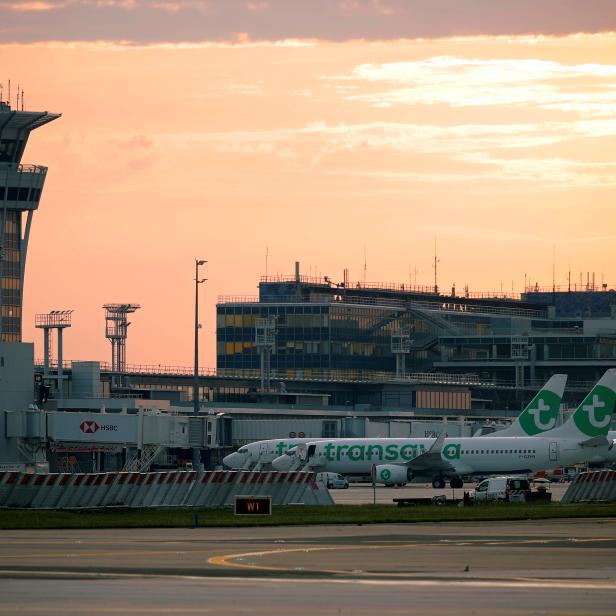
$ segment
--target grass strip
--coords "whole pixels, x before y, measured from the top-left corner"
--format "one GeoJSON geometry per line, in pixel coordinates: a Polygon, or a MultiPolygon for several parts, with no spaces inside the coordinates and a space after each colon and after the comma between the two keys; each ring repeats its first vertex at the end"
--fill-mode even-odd
{"type": "Polygon", "coordinates": [[[404,523],[460,521],[500,521],[530,519],[616,517],[616,503],[596,504],[562,504],[504,503],[466,507],[432,506],[399,507],[391,505],[338,505],[325,507],[309,506],[274,506],[272,516],[256,516],[236,517],[231,509],[121,509],[57,511],[49,510],[0,510],[0,529],[52,529],[147,528],[171,528],[194,527],[196,514],[200,527],[241,527],[291,525],[404,523]]]}

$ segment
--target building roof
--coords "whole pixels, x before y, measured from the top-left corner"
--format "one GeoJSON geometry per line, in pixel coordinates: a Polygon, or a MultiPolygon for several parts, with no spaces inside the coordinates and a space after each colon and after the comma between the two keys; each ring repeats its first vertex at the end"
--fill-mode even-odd
{"type": "Polygon", "coordinates": [[[33,130],[62,116],[58,113],[53,113],[46,111],[41,112],[29,111],[14,111],[5,102],[0,102],[0,130],[8,128],[19,130],[33,130]]]}

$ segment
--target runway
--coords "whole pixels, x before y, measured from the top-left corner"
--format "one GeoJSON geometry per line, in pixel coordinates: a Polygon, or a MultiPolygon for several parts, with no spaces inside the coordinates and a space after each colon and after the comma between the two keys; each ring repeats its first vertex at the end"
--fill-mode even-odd
{"type": "Polygon", "coordinates": [[[519,522],[253,528],[33,531],[0,531],[0,614],[143,614],[171,613],[264,614],[374,614],[384,610],[393,614],[538,614],[613,614],[616,598],[616,520],[523,521],[519,522]]]}

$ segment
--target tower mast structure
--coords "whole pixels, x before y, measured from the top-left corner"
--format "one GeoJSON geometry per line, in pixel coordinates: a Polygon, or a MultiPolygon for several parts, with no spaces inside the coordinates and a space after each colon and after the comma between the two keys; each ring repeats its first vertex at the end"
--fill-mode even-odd
{"type": "Polygon", "coordinates": [[[112,386],[121,388],[124,384],[124,375],[126,371],[126,342],[129,323],[126,316],[142,307],[138,304],[126,304],[105,304],[103,307],[105,311],[106,327],[106,338],[110,340],[112,348],[112,386]]]}
{"type": "Polygon", "coordinates": [[[52,380],[56,380],[55,391],[55,399],[63,399],[63,330],[71,326],[71,317],[73,310],[54,310],[45,314],[37,314],[35,317],[35,328],[43,329],[44,335],[44,367],[43,378],[46,384],[52,380]],[[57,333],[57,369],[55,378],[51,376],[50,371],[53,361],[52,341],[54,329],[57,333]]]}
{"type": "Polygon", "coordinates": [[[22,164],[22,157],[31,131],[44,125],[60,117],[59,113],[25,111],[17,105],[14,110],[8,101],[1,100],[0,95],[0,281],[0,342],[21,342],[22,332],[23,293],[27,250],[33,215],[38,208],[47,172],[47,167],[30,164],[22,164]]]}

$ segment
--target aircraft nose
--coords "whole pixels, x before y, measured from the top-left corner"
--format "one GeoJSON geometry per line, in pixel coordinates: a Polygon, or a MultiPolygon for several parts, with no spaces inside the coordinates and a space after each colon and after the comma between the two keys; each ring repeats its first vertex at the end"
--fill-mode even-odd
{"type": "Polygon", "coordinates": [[[292,463],[292,459],[287,455],[283,454],[272,461],[272,466],[275,470],[280,471],[286,471],[290,469],[292,463]]]}
{"type": "Polygon", "coordinates": [[[236,452],[235,452],[228,455],[223,458],[223,465],[229,468],[233,469],[240,468],[243,464],[244,460],[244,456],[236,452]]]}

